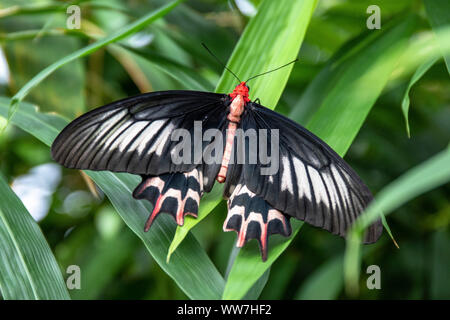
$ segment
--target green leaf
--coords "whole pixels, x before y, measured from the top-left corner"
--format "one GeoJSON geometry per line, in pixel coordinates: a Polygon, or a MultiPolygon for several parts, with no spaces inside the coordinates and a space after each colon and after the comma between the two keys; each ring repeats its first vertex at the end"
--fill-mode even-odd
{"type": "MultiPolygon", "coordinates": [[[[139,64],[144,66],[142,71],[147,75],[145,68],[146,64],[150,64],[179,82],[189,90],[212,91],[213,85],[194,70],[173,60],[151,51],[141,51],[126,45],[124,42],[118,44],[111,44],[107,49],[112,53],[125,54],[139,64]]],[[[48,29],[44,31],[38,30],[30,30],[7,33],[8,34],[0,34],[0,41],[9,42],[20,40],[28,40],[40,35],[40,37],[49,36],[59,36],[66,35],[76,37],[81,37],[96,40],[98,40],[98,36],[85,33],[82,31],[74,29],[48,29]]],[[[40,102],[36,101],[37,105],[40,102]]]]}
{"type": "Polygon", "coordinates": [[[244,300],[254,300],[258,299],[268,280],[270,275],[270,269],[268,269],[256,282],[249,290],[244,298],[244,300]]]}
{"type": "Polygon", "coordinates": [[[408,117],[409,111],[410,102],[409,93],[411,89],[411,88],[422,76],[434,65],[438,59],[439,58],[434,58],[430,60],[425,62],[421,65],[419,67],[411,78],[407,88],[404,95],[401,106],[405,121],[407,134],[409,138],[410,136],[410,129],[408,117]]]}
{"type": "MultiPolygon", "coordinates": [[[[358,48],[352,47],[343,55],[329,66],[325,66],[324,70],[332,70],[328,77],[322,77],[318,74],[317,81],[321,81],[323,90],[317,90],[314,97],[319,101],[318,110],[313,115],[307,125],[308,129],[320,137],[326,142],[339,154],[343,156],[354,139],[371,108],[380,94],[394,68],[400,58],[408,38],[412,31],[415,21],[414,19],[404,19],[402,22],[381,32],[374,31],[358,48]]],[[[236,259],[226,284],[223,299],[237,299],[242,298],[255,281],[264,273],[288,246],[303,225],[302,221],[293,221],[292,225],[293,233],[290,238],[271,237],[268,258],[266,262],[262,262],[256,246],[247,245],[241,249],[236,259]]],[[[316,86],[314,80],[311,86],[316,86]]]]}
{"type": "Polygon", "coordinates": [[[209,91],[213,88],[211,83],[206,80],[194,70],[168,58],[151,52],[143,52],[126,46],[116,45],[110,46],[113,51],[125,52],[140,65],[145,72],[147,64],[150,64],[157,69],[165,73],[182,84],[187,89],[192,90],[209,91]]]}
{"type": "Polygon", "coordinates": [[[412,32],[416,20],[410,16],[397,25],[384,27],[388,30],[379,33],[375,30],[360,44],[361,48],[353,48],[337,62],[332,66],[333,70],[331,82],[324,87],[329,89],[322,93],[323,99],[317,110],[307,124],[307,128],[324,140],[340,155],[344,155],[352,143],[370,110],[380,95],[406,47],[407,40],[412,32]]]}
{"type": "Polygon", "coordinates": [[[71,291],[71,295],[74,300],[85,299],[99,299],[100,295],[110,283],[115,281],[115,278],[119,272],[129,260],[132,256],[139,240],[133,234],[127,230],[119,230],[119,232],[111,237],[104,239],[100,239],[96,238],[91,245],[91,250],[85,264],[79,266],[82,270],[81,285],[81,289],[71,291]]]}
{"type": "MultiPolygon", "coordinates": [[[[37,31],[34,36],[39,37],[39,41],[26,39],[6,42],[3,47],[8,63],[11,76],[11,83],[14,90],[26,84],[29,79],[41,70],[43,65],[48,65],[55,61],[79,48],[80,43],[79,39],[72,37],[50,37],[42,38],[41,31],[37,31]]],[[[35,103],[39,105],[45,103],[46,111],[52,110],[64,115],[71,116],[82,113],[85,109],[84,95],[85,79],[85,74],[84,65],[80,59],[59,69],[50,77],[46,81],[39,84],[37,90],[33,90],[28,97],[29,102],[35,103]],[[59,93],[65,92],[64,96],[59,93]]]]}
{"type": "MultiPolygon", "coordinates": [[[[267,261],[263,263],[255,241],[250,242],[240,249],[232,267],[226,283],[222,299],[242,299],[246,295],[248,291],[264,274],[268,270],[272,264],[284,251],[287,248],[291,241],[285,239],[278,235],[275,235],[270,237],[270,249],[267,261]]],[[[289,239],[292,240],[299,231],[304,222],[297,220],[292,220],[291,222],[293,233],[289,239]]]]}
{"type": "Polygon", "coordinates": [[[448,299],[450,296],[450,277],[441,276],[447,274],[450,269],[450,237],[448,233],[445,233],[445,230],[439,230],[432,236],[431,243],[431,260],[432,260],[430,273],[430,297],[433,299],[448,299]]]}
{"type": "MultiPolygon", "coordinates": [[[[116,174],[109,172],[98,172],[86,171],[89,175],[109,198],[119,214],[128,226],[142,241],[155,260],[168,275],[172,277],[181,289],[192,299],[216,299],[220,298],[224,285],[224,280],[205,252],[198,243],[194,236],[189,235],[173,256],[173,263],[169,264],[165,262],[166,254],[175,230],[175,223],[168,215],[161,216],[154,224],[151,231],[145,232],[143,227],[151,209],[151,205],[145,201],[136,201],[132,196],[133,189],[139,184],[140,180],[138,176],[126,174],[116,174]]],[[[68,122],[55,115],[39,113],[35,107],[27,103],[21,103],[20,107],[12,121],[17,126],[33,135],[48,145],[52,143],[57,134],[68,122]]],[[[9,100],[0,96],[0,116],[6,117],[8,113],[9,100]]]]}
{"type": "Polygon", "coordinates": [[[63,278],[57,262],[40,229],[20,200],[10,188],[4,177],[0,174],[0,290],[4,299],[70,299],[69,295],[63,278]]]}
{"type": "Polygon", "coordinates": [[[447,0],[424,0],[424,3],[427,14],[428,19],[436,35],[439,44],[441,48],[442,52],[447,68],[447,69],[450,74],[450,54],[448,51],[448,37],[441,30],[442,27],[450,27],[450,2],[447,0]]]}
{"type": "Polygon", "coordinates": [[[339,255],[326,262],[311,274],[306,280],[296,295],[296,299],[303,300],[327,300],[336,299],[343,285],[343,255],[339,255]]]}
{"type": "Polygon", "coordinates": [[[356,294],[358,291],[358,285],[360,261],[360,249],[361,241],[364,229],[379,217],[380,211],[385,215],[390,213],[408,201],[430,190],[450,181],[450,147],[419,165],[411,169],[391,183],[378,193],[376,198],[363,214],[359,217],[352,227],[348,234],[347,241],[347,246],[344,261],[344,270],[346,286],[350,294],[356,294]]]}
{"type": "Polygon", "coordinates": [[[169,12],[183,0],[176,0],[172,2],[156,11],[150,13],[130,24],[122,28],[116,32],[89,45],[74,52],[55,62],[41,71],[21,88],[12,98],[10,109],[8,116],[8,123],[16,111],[16,107],[20,101],[21,101],[27,96],[30,91],[52,73],[63,66],[75,60],[88,55],[104,47],[109,44],[113,43],[125,38],[130,35],[135,33],[154,21],[162,17],[169,12]]]}
{"type": "MultiPolygon", "coordinates": [[[[244,82],[248,78],[280,66],[294,60],[297,56],[317,1],[313,0],[293,0],[270,1],[264,0],[258,8],[258,13],[251,19],[234,49],[227,66],[244,82]]],[[[259,77],[249,82],[251,100],[259,98],[262,104],[271,109],[275,108],[287,82],[293,65],[290,65],[266,76],[259,77]]],[[[215,92],[232,92],[238,81],[228,72],[224,71],[215,92]]]]}
{"type": "MultiPolygon", "coordinates": [[[[12,5],[0,10],[0,18],[2,18],[19,15],[34,15],[40,13],[47,13],[64,12],[71,3],[62,4],[57,2],[49,3],[35,3],[24,5],[12,5]]],[[[85,2],[90,8],[95,9],[111,10],[127,12],[127,11],[120,7],[106,3],[97,3],[93,2],[85,2]]],[[[78,4],[83,4],[82,1],[78,1],[78,4]]]]}
{"type": "MultiPolygon", "coordinates": [[[[269,1],[265,0],[259,7],[256,16],[250,20],[231,56],[227,66],[243,81],[252,76],[269,70],[291,61],[296,58],[313,11],[316,4],[316,0],[297,0],[269,1]],[[283,17],[283,19],[276,18],[283,17]]],[[[249,82],[250,89],[250,95],[252,99],[259,98],[264,105],[272,109],[276,106],[287,82],[292,66],[289,66],[272,73],[269,78],[263,76],[249,82]]],[[[197,219],[186,219],[184,226],[178,228],[172,244],[169,250],[168,259],[191,229],[207,216],[211,211],[222,199],[222,185],[216,184],[211,193],[202,198],[197,219]]],[[[231,92],[236,85],[238,81],[225,69],[215,92],[231,92]]]]}

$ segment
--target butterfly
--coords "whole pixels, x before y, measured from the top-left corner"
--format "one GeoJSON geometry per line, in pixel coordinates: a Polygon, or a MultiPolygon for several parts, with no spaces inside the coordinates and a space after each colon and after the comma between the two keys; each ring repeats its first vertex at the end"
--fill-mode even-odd
{"type": "MultiPolygon", "coordinates": [[[[292,231],[290,219],[295,218],[343,237],[351,225],[373,199],[371,192],[351,167],[323,141],[305,128],[284,116],[250,100],[248,83],[241,81],[230,94],[177,90],[146,93],[114,102],[90,111],[76,119],[66,126],[53,142],[51,150],[53,159],[67,168],[87,170],[105,170],[140,175],[142,180],[133,193],[134,198],[148,200],[153,206],[144,227],[147,232],[161,211],[172,215],[177,224],[182,226],[187,215],[197,217],[200,200],[205,192],[210,192],[215,182],[224,183],[223,197],[227,200],[228,213],[223,225],[223,230],[237,232],[237,246],[242,248],[251,238],[258,241],[263,262],[267,260],[269,236],[276,233],[289,238],[292,231]],[[191,161],[173,161],[181,139],[172,139],[175,132],[202,138],[188,144],[179,154],[185,156],[196,154],[198,158],[191,161]],[[271,150],[270,157],[277,163],[276,170],[268,173],[271,165],[264,158],[248,161],[259,145],[271,150]],[[244,132],[266,132],[252,137],[238,136],[238,130],[244,132]],[[204,161],[207,153],[217,161],[204,161]],[[237,149],[241,150],[244,156],[240,155],[237,149]]],[[[384,229],[379,219],[366,230],[364,243],[372,243],[377,241],[384,229]]]]}

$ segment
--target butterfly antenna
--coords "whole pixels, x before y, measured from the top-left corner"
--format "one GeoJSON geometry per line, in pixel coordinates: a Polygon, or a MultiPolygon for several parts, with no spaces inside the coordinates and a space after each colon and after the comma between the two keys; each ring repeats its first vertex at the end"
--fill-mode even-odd
{"type": "Polygon", "coordinates": [[[226,66],[211,50],[207,47],[205,43],[202,43],[202,46],[214,57],[217,62],[221,65],[228,71],[240,82],[242,82],[237,75],[226,66]]]}
{"type": "Polygon", "coordinates": [[[247,82],[253,79],[266,74],[273,72],[285,67],[298,61],[299,60],[298,58],[286,64],[271,70],[265,72],[251,77],[245,82],[247,82]]]}

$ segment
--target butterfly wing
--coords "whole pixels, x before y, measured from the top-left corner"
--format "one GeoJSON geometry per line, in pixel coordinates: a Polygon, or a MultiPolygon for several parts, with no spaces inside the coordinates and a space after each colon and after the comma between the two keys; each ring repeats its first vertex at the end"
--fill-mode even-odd
{"type": "Polygon", "coordinates": [[[93,110],[74,120],[58,135],[52,146],[52,157],[67,168],[124,172],[141,175],[142,181],[133,192],[133,198],[147,200],[153,204],[153,210],[149,215],[145,228],[146,232],[160,212],[170,213],[179,225],[183,225],[185,215],[197,216],[199,202],[203,193],[211,190],[220,167],[220,163],[202,164],[202,154],[218,139],[222,147],[225,134],[226,117],[229,100],[228,95],[193,91],[167,91],[149,93],[127,98],[93,110]],[[172,153],[180,143],[180,139],[196,139],[187,141],[190,156],[188,161],[172,162],[172,153]],[[176,129],[185,129],[185,137],[178,139],[172,139],[176,129]],[[216,134],[208,140],[203,141],[204,133],[210,129],[216,129],[216,134]],[[199,149],[200,159],[196,159],[195,150],[199,149]]]}
{"type": "MultiPolygon", "coordinates": [[[[246,158],[244,164],[239,164],[239,160],[235,157],[235,164],[231,165],[227,177],[226,196],[232,199],[236,198],[236,190],[241,190],[243,186],[250,191],[246,194],[260,203],[263,198],[271,208],[283,213],[286,217],[293,217],[329,231],[334,234],[344,237],[349,227],[364,210],[373,198],[368,188],[350,166],[323,141],[301,126],[289,119],[273,111],[258,104],[252,102],[247,105],[246,112],[242,119],[241,127],[245,132],[254,128],[258,134],[262,128],[268,131],[266,136],[257,135],[258,143],[246,138],[242,143],[245,149],[246,158]],[[272,174],[261,174],[262,170],[269,171],[270,164],[264,164],[259,160],[252,163],[248,156],[256,152],[251,148],[256,145],[261,146],[260,142],[264,142],[269,151],[273,146],[276,153],[272,154],[278,161],[278,170],[272,174]],[[271,140],[273,136],[278,137],[278,143],[271,140]]],[[[371,243],[377,241],[382,231],[382,225],[380,219],[366,230],[365,243],[371,243]]],[[[261,223],[257,235],[262,233],[265,226],[261,223]]]]}
{"type": "MultiPolygon", "coordinates": [[[[158,175],[176,172],[187,172],[198,166],[198,162],[188,161],[177,164],[171,161],[171,152],[179,142],[171,139],[172,133],[177,129],[186,129],[194,138],[194,121],[201,121],[200,141],[205,130],[213,128],[224,132],[226,117],[226,107],[227,95],[193,91],[165,91],[144,94],[114,102],[86,113],[69,124],[58,136],[52,146],[52,156],[56,161],[69,168],[95,170],[107,170],[115,172],[126,172],[143,175],[158,175]]],[[[205,169],[212,184],[217,166],[212,165],[205,169]]],[[[202,149],[208,146],[207,142],[200,142],[202,149]]]]}

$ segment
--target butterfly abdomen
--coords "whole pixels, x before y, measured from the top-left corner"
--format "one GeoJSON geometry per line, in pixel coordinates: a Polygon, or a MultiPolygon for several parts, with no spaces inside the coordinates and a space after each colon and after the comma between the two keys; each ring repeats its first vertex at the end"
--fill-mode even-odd
{"type": "Polygon", "coordinates": [[[222,159],[221,167],[216,179],[220,183],[225,182],[228,166],[231,156],[231,154],[237,127],[241,119],[241,115],[244,113],[245,104],[248,99],[248,87],[246,93],[240,89],[237,93],[236,90],[230,95],[233,100],[230,105],[230,111],[227,117],[229,121],[226,138],[226,143],[222,159]]]}

